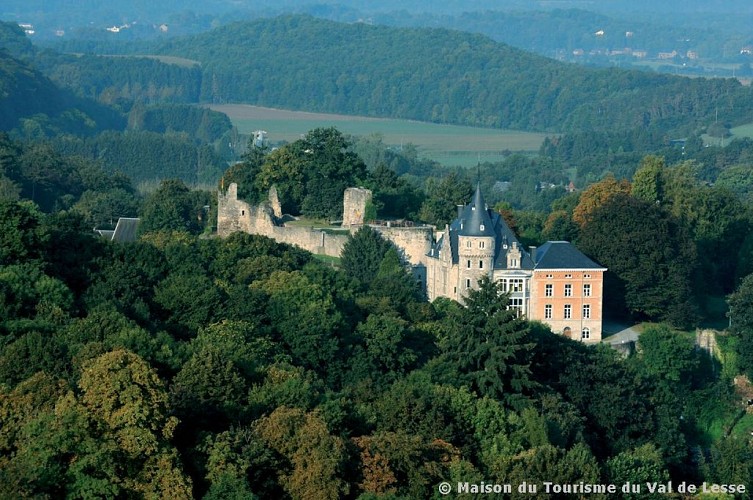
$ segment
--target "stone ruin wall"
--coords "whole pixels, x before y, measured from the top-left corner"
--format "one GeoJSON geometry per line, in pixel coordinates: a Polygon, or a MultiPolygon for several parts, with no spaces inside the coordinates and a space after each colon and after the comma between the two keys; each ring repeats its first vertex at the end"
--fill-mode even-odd
{"type": "Polygon", "coordinates": [[[343,202],[343,214],[342,227],[360,226],[364,224],[365,213],[367,204],[372,200],[372,192],[364,188],[348,188],[344,191],[343,202]]]}
{"type": "Polygon", "coordinates": [[[403,251],[405,259],[413,265],[423,263],[425,255],[430,251],[434,236],[434,232],[433,227],[429,226],[403,227],[394,227],[370,225],[371,228],[379,232],[384,238],[393,242],[397,247],[403,251]]]}
{"type": "Polygon", "coordinates": [[[279,212],[276,189],[270,193],[271,202],[265,202],[257,206],[252,206],[237,197],[237,185],[233,182],[228,188],[226,194],[218,193],[218,224],[217,228],[218,236],[225,237],[234,232],[239,231],[268,237],[282,243],[286,243],[298,246],[313,253],[322,254],[336,257],[340,255],[343,247],[347,240],[347,234],[333,234],[307,227],[291,227],[281,226],[277,224],[278,217],[275,212],[279,212]]]}
{"type": "MultiPolygon", "coordinates": [[[[237,185],[232,183],[225,194],[218,192],[218,236],[225,237],[234,232],[239,231],[269,237],[279,242],[295,245],[313,253],[339,257],[348,238],[348,233],[336,234],[307,227],[293,227],[278,225],[275,207],[276,190],[271,194],[272,202],[265,202],[257,206],[252,206],[237,197],[237,185]]],[[[429,251],[434,235],[433,228],[429,226],[405,227],[393,227],[378,225],[370,225],[373,229],[379,232],[403,251],[405,259],[415,266],[422,263],[424,255],[429,251]]],[[[371,197],[371,191],[360,188],[349,188],[344,196],[344,208],[355,216],[371,197]]],[[[356,231],[363,223],[346,225],[344,220],[343,227],[350,227],[351,232],[356,231]]],[[[363,210],[359,214],[363,221],[363,210]]],[[[279,211],[279,201],[277,201],[277,211],[279,211]]],[[[357,220],[350,216],[349,221],[357,220]]]]}

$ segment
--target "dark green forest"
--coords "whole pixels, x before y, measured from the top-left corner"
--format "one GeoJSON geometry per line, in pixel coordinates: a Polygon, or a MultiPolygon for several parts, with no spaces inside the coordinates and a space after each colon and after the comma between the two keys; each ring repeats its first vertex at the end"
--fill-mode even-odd
{"type": "MultiPolygon", "coordinates": [[[[164,216],[191,192],[168,182],[145,205],[143,222],[150,224],[137,243],[118,245],[94,237],[78,209],[44,211],[28,201],[2,202],[0,306],[3,312],[0,360],[0,486],[4,496],[59,496],[252,498],[421,498],[433,496],[440,481],[615,483],[678,480],[750,485],[753,457],[743,438],[709,433],[710,423],[733,408],[735,398],[725,374],[711,367],[718,362],[693,347],[692,340],[662,325],[647,329],[640,338],[644,352],[626,359],[606,346],[589,347],[552,334],[542,325],[525,321],[506,308],[507,297],[488,280],[463,306],[443,299],[427,304],[392,246],[370,229],[360,230],[347,245],[338,269],[322,263],[306,252],[262,238],[238,233],[224,240],[192,236],[190,211],[177,215],[187,226],[174,229],[164,216]]],[[[26,153],[5,146],[5,165],[26,153]]],[[[746,287],[736,295],[745,304],[746,287]]]]}
{"type": "MultiPolygon", "coordinates": [[[[209,238],[211,193],[189,190],[181,181],[167,181],[143,200],[123,174],[107,174],[99,164],[78,156],[63,156],[47,145],[18,143],[4,136],[0,155],[5,196],[0,204],[0,311],[0,486],[3,496],[72,496],[206,498],[421,498],[435,496],[439,482],[556,483],[622,484],[667,481],[749,485],[753,476],[753,457],[746,436],[734,431],[740,397],[731,386],[731,376],[751,370],[751,280],[720,282],[716,294],[735,287],[731,297],[733,330],[721,338],[723,358],[695,348],[691,337],[668,326],[700,318],[706,288],[696,287],[695,273],[707,271],[703,284],[746,270],[749,257],[738,264],[703,258],[750,244],[733,242],[749,232],[746,204],[737,194],[700,183],[692,164],[667,165],[661,157],[643,158],[631,183],[608,178],[581,192],[556,200],[540,237],[557,238],[568,230],[587,253],[610,267],[612,304],[637,318],[667,321],[644,329],[639,352],[627,358],[605,345],[587,346],[553,334],[543,325],[517,317],[496,284],[487,281],[461,305],[443,298],[428,304],[393,246],[367,227],[353,235],[335,268],[306,252],[259,236],[235,234],[225,239],[209,238]],[[138,242],[116,245],[91,233],[95,221],[137,213],[143,220],[138,242]],[[624,231],[624,240],[614,240],[615,224],[624,231]],[[733,266],[706,270],[697,263],[733,266]],[[644,279],[658,272],[672,281],[644,279]]],[[[457,172],[429,183],[427,192],[417,191],[393,170],[421,173],[421,165],[373,142],[354,144],[335,129],[320,129],[276,151],[252,148],[224,177],[246,184],[248,199],[283,165],[305,175],[301,196],[288,198],[304,213],[322,208],[306,198],[338,164],[344,179],[375,182],[381,212],[411,201],[420,216],[450,217],[453,197],[468,198],[471,182],[457,172]]],[[[502,205],[499,209],[523,237],[525,213],[502,205]]]]}

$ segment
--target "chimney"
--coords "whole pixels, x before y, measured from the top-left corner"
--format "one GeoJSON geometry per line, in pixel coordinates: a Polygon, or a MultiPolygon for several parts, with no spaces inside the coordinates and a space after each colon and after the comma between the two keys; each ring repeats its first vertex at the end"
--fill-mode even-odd
{"type": "Polygon", "coordinates": [[[464,205],[457,205],[457,217],[459,220],[462,216],[464,205]]]}
{"type": "Polygon", "coordinates": [[[536,255],[537,247],[535,246],[529,246],[530,256],[535,266],[536,263],[536,255]]]}

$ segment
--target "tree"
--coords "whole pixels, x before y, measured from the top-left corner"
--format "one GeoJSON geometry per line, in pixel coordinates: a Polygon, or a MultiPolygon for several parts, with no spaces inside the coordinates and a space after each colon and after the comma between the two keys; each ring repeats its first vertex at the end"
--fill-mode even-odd
{"type": "Polygon", "coordinates": [[[281,473],[281,482],[290,495],[297,498],[310,498],[333,499],[339,498],[348,492],[348,485],[342,478],[343,470],[347,456],[344,442],[341,438],[330,435],[325,423],[316,412],[306,413],[301,410],[280,407],[269,415],[256,421],[254,426],[256,433],[268,446],[287,459],[291,465],[290,473],[281,473]]]}
{"type": "Polygon", "coordinates": [[[210,202],[190,190],[181,180],[170,179],[162,181],[158,189],[144,200],[139,231],[143,233],[158,231],[183,231],[191,233],[198,233],[202,228],[201,219],[203,215],[204,205],[210,202]]]}
{"type": "Polygon", "coordinates": [[[0,202],[0,264],[6,265],[41,258],[45,236],[42,226],[42,215],[34,204],[27,202],[17,203],[16,202],[0,202]]]}
{"type": "Polygon", "coordinates": [[[573,220],[582,227],[591,220],[593,212],[604,205],[614,196],[618,194],[629,194],[631,189],[630,183],[626,180],[617,181],[613,176],[609,176],[590,186],[582,192],[577,205],[573,211],[573,220]]]}
{"type": "Polygon", "coordinates": [[[656,204],[638,200],[627,194],[613,194],[607,201],[591,212],[581,231],[579,246],[589,256],[609,269],[605,277],[605,296],[612,297],[613,304],[623,307],[637,318],[648,318],[668,322],[677,326],[686,326],[695,322],[697,314],[692,284],[696,266],[696,255],[695,246],[681,223],[656,204]]]}
{"type": "Polygon", "coordinates": [[[440,228],[449,223],[456,217],[457,205],[462,205],[468,203],[473,193],[471,185],[457,173],[452,173],[439,181],[433,178],[429,179],[426,187],[427,197],[421,206],[419,214],[419,219],[427,223],[435,225],[440,228]]]}
{"type": "Polygon", "coordinates": [[[294,363],[322,374],[335,372],[338,368],[334,363],[339,344],[339,337],[342,326],[342,315],[336,308],[331,295],[320,286],[312,282],[300,271],[287,272],[278,271],[271,274],[268,279],[254,282],[251,287],[265,292],[269,297],[266,312],[271,321],[276,337],[292,356],[294,363]]]}
{"type": "Polygon", "coordinates": [[[542,233],[542,238],[551,241],[574,241],[578,238],[580,227],[574,222],[569,214],[563,210],[558,210],[550,213],[547,218],[542,233]]]}
{"type": "Polygon", "coordinates": [[[686,390],[690,389],[694,373],[699,366],[699,360],[695,353],[693,340],[679,332],[673,331],[666,325],[652,325],[642,332],[639,339],[641,366],[646,373],[656,377],[669,387],[670,391],[679,391],[681,387],[686,390]]]}
{"type": "Polygon", "coordinates": [[[238,198],[246,201],[251,204],[258,204],[266,199],[266,192],[262,192],[257,184],[256,179],[262,169],[268,153],[266,146],[256,146],[253,136],[249,140],[247,151],[243,156],[241,161],[233,165],[226,170],[220,182],[219,188],[224,189],[231,183],[236,183],[238,187],[238,198]]]}
{"type": "Polygon", "coordinates": [[[738,354],[738,362],[742,370],[747,374],[750,379],[753,379],[753,273],[743,279],[735,292],[728,297],[729,308],[730,330],[731,334],[737,338],[737,343],[736,350],[738,354]]]}
{"type": "Polygon", "coordinates": [[[367,289],[378,273],[380,266],[388,251],[394,247],[392,243],[386,240],[376,231],[367,226],[363,226],[348,239],[342,250],[340,264],[345,273],[359,281],[367,289]]]}
{"type": "Polygon", "coordinates": [[[529,329],[526,321],[513,309],[508,309],[508,297],[501,290],[501,283],[493,282],[486,276],[479,281],[479,290],[470,289],[465,300],[466,307],[448,318],[446,337],[440,340],[441,355],[438,360],[437,370],[448,370],[439,377],[445,382],[466,384],[480,395],[501,399],[511,402],[524,396],[536,385],[530,377],[530,355],[533,345],[528,338],[529,329]]]}
{"type": "Polygon", "coordinates": [[[656,493],[652,494],[645,490],[646,483],[666,484],[669,479],[669,475],[658,450],[653,444],[647,444],[631,450],[625,451],[607,460],[606,464],[608,481],[612,484],[619,485],[628,483],[641,486],[641,494],[626,494],[623,498],[637,499],[650,498],[666,498],[665,494],[656,493]]]}
{"type": "Polygon", "coordinates": [[[643,158],[639,167],[634,175],[631,190],[631,194],[638,199],[652,203],[660,203],[664,201],[664,178],[663,169],[665,168],[664,159],[656,156],[648,156],[643,158]]]}

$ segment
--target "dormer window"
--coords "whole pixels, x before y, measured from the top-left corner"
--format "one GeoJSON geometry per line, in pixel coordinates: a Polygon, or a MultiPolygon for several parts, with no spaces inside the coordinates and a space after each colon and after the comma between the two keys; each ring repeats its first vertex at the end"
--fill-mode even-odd
{"type": "Polygon", "coordinates": [[[480,226],[480,231],[484,231],[485,230],[485,226],[486,225],[482,224],[480,226]]]}

